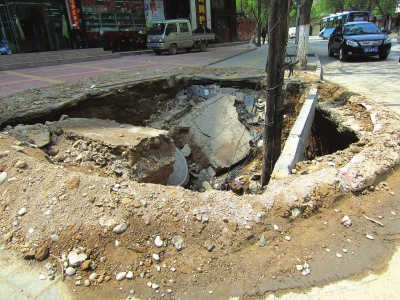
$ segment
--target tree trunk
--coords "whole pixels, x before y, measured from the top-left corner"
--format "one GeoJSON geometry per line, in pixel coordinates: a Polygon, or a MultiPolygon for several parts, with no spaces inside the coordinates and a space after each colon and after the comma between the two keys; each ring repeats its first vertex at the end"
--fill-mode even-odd
{"type": "Polygon", "coordinates": [[[299,37],[297,51],[297,61],[299,62],[297,66],[300,69],[305,69],[307,66],[308,42],[310,23],[310,18],[311,8],[314,0],[301,0],[299,6],[300,10],[299,33],[299,37]]]}
{"type": "Polygon", "coordinates": [[[271,11],[269,22],[269,47],[266,70],[267,74],[266,111],[264,129],[264,153],[262,171],[262,186],[265,186],[269,181],[276,161],[280,154],[281,137],[283,113],[282,94],[282,87],[284,79],[285,55],[288,35],[289,13],[291,0],[272,0],[271,11]]]}

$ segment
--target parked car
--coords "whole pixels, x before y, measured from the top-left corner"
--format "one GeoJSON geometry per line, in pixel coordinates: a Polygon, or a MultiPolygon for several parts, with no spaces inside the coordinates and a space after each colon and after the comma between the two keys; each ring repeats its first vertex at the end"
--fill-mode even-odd
{"type": "Polygon", "coordinates": [[[290,39],[295,38],[296,36],[296,27],[290,27],[288,33],[289,40],[290,39]]]}
{"type": "Polygon", "coordinates": [[[391,38],[384,33],[374,24],[370,22],[349,22],[336,28],[330,36],[328,44],[328,54],[331,58],[335,54],[339,54],[339,58],[342,62],[351,57],[358,56],[379,56],[379,59],[386,59],[390,53],[391,47],[391,38]]]}
{"type": "Polygon", "coordinates": [[[197,30],[192,31],[191,25],[189,21],[185,19],[179,19],[175,20],[165,20],[165,21],[153,24],[148,33],[147,40],[147,47],[153,50],[155,54],[159,55],[163,52],[168,52],[173,55],[177,54],[178,50],[185,49],[188,53],[193,49],[198,49],[203,52],[207,50],[209,43],[215,41],[215,34],[211,32],[203,33],[196,33],[197,30]]]}

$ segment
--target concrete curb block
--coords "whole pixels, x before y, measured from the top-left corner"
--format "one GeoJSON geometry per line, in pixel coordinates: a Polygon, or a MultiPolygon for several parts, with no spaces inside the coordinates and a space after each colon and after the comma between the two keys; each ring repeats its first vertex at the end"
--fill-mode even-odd
{"type": "MultiPolygon", "coordinates": [[[[272,174],[272,178],[278,179],[286,177],[290,175],[292,170],[295,166],[295,164],[303,159],[303,155],[311,129],[315,114],[315,108],[318,97],[318,91],[316,88],[315,90],[311,90],[307,98],[304,103],[299,115],[291,131],[280,156],[274,167],[272,174]]],[[[315,57],[316,72],[319,79],[322,80],[323,76],[322,66],[318,55],[314,55],[315,57]]]]}
{"type": "Polygon", "coordinates": [[[295,164],[303,159],[303,154],[307,145],[308,136],[309,136],[314,119],[315,113],[315,108],[317,101],[317,89],[311,91],[306,99],[286,142],[283,151],[275,165],[272,175],[275,179],[283,178],[291,174],[291,170],[294,168],[295,164]]]}

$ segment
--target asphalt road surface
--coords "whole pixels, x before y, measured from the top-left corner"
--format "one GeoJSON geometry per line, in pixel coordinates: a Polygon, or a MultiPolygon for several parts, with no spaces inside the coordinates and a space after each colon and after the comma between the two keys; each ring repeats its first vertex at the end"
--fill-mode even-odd
{"type": "MultiPolygon", "coordinates": [[[[385,60],[379,60],[378,57],[355,58],[344,62],[340,62],[338,56],[328,57],[327,48],[328,41],[313,36],[309,38],[309,54],[315,54],[319,56],[323,71],[323,79],[335,83],[339,84],[353,92],[366,96],[366,97],[390,108],[400,115],[400,89],[399,74],[400,68],[397,64],[400,54],[400,47],[392,37],[392,49],[389,57],[385,60]]],[[[244,67],[265,69],[268,52],[268,44],[258,47],[254,50],[229,59],[224,60],[211,65],[214,67],[244,67]]],[[[288,52],[292,53],[294,46],[294,41],[290,40],[288,44],[288,52]]],[[[253,43],[250,47],[255,47],[253,43]]]]}

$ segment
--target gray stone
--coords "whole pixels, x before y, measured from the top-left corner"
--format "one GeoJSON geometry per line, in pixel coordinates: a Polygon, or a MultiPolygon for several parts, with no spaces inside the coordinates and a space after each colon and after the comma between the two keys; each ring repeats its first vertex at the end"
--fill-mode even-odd
{"type": "Polygon", "coordinates": [[[208,240],[206,242],[205,240],[204,246],[210,253],[215,247],[215,245],[212,241],[208,240]]]}
{"type": "Polygon", "coordinates": [[[181,250],[185,247],[184,242],[182,237],[178,235],[174,236],[171,240],[171,242],[178,251],[181,250]]]}
{"type": "Polygon", "coordinates": [[[264,247],[266,244],[266,240],[264,235],[263,234],[260,238],[259,244],[257,244],[261,247],[264,247]]]}
{"type": "Polygon", "coordinates": [[[186,89],[186,93],[190,99],[191,98],[194,96],[198,96],[199,95],[202,88],[202,87],[197,85],[194,85],[190,86],[190,87],[186,89]]]}
{"type": "Polygon", "coordinates": [[[129,223],[124,223],[120,224],[114,227],[113,230],[114,233],[120,234],[124,232],[125,232],[129,225],[129,223]]]}
{"type": "Polygon", "coordinates": [[[68,267],[65,272],[67,275],[72,276],[76,273],[76,269],[75,269],[72,267],[68,267]]]}
{"type": "Polygon", "coordinates": [[[191,153],[191,149],[189,145],[187,144],[185,144],[183,148],[180,150],[182,154],[186,157],[188,157],[191,153]]]}

